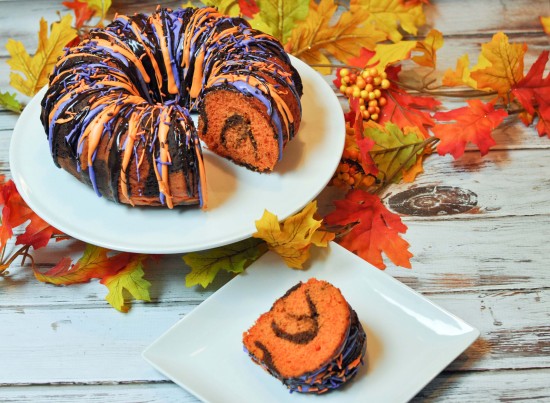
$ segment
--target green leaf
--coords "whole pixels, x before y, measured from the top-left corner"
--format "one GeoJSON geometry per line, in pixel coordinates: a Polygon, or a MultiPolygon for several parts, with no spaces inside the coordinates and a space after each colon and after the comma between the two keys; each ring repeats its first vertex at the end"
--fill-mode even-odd
{"type": "Polygon", "coordinates": [[[278,0],[257,0],[256,2],[260,10],[250,22],[253,27],[270,34],[280,40],[283,44],[287,42],[296,23],[303,20],[307,17],[309,10],[309,0],[296,0],[292,1],[278,0]]]}
{"type": "Polygon", "coordinates": [[[10,94],[9,92],[0,92],[0,107],[4,108],[4,109],[12,111],[16,113],[21,113],[23,106],[15,97],[17,95],[14,93],[10,94]]]}
{"type": "Polygon", "coordinates": [[[403,172],[412,167],[426,146],[426,142],[422,134],[417,128],[408,128],[404,134],[399,127],[393,123],[387,122],[384,127],[375,123],[370,123],[365,127],[364,136],[372,139],[375,143],[369,152],[379,171],[377,178],[383,182],[397,182],[401,180],[403,172]]]}
{"type": "Polygon", "coordinates": [[[240,273],[249,265],[261,256],[267,249],[265,242],[259,239],[251,238],[225,246],[201,252],[195,252],[184,255],[183,259],[187,265],[191,268],[191,272],[186,276],[186,286],[191,287],[199,284],[205,288],[213,281],[220,270],[225,270],[232,273],[240,273]]]}
{"type": "Polygon", "coordinates": [[[126,266],[115,274],[111,276],[104,277],[101,281],[109,290],[106,299],[114,308],[122,312],[128,312],[129,307],[125,302],[125,293],[127,292],[136,300],[150,301],[149,289],[152,284],[143,278],[144,274],[143,267],[143,261],[147,255],[134,255],[126,266]]]}
{"type": "Polygon", "coordinates": [[[204,5],[212,7],[216,7],[221,14],[232,16],[230,17],[235,17],[239,16],[241,12],[238,0],[200,0],[204,5]]]}

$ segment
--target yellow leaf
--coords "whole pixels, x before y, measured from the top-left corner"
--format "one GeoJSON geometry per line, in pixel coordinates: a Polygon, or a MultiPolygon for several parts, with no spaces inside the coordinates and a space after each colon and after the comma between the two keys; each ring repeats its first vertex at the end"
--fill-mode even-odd
{"type": "Polygon", "coordinates": [[[106,17],[106,15],[112,4],[112,0],[84,0],[88,5],[90,9],[94,10],[98,16],[100,16],[102,22],[106,17]]]}
{"type": "Polygon", "coordinates": [[[417,41],[401,41],[393,44],[378,44],[375,48],[375,54],[369,62],[369,65],[374,65],[381,71],[385,69],[385,67],[393,63],[410,58],[411,52],[417,45],[417,41]]]}
{"type": "Polygon", "coordinates": [[[309,0],[295,0],[291,1],[279,0],[255,0],[260,11],[250,22],[253,27],[261,30],[279,39],[281,43],[285,43],[291,35],[292,30],[298,21],[302,21],[307,17],[309,9],[308,4],[309,0]]]}
{"type": "Polygon", "coordinates": [[[412,57],[413,61],[422,66],[434,68],[436,67],[437,59],[436,51],[442,47],[444,42],[442,33],[436,29],[432,29],[427,35],[425,39],[422,41],[417,42],[417,45],[414,49],[414,51],[419,51],[424,54],[420,56],[416,56],[412,57]]]}
{"type": "Polygon", "coordinates": [[[312,201],[300,212],[286,219],[282,225],[279,222],[277,216],[265,210],[261,219],[256,221],[257,232],[252,237],[264,239],[267,243],[269,249],[280,255],[288,266],[293,268],[302,269],[304,263],[309,257],[309,249],[312,244],[319,246],[326,247],[330,241],[334,238],[334,234],[324,231],[320,229],[322,220],[317,220],[313,217],[317,209],[317,205],[316,201],[312,201]]]}
{"type": "Polygon", "coordinates": [[[399,31],[399,26],[406,32],[416,35],[419,27],[425,24],[425,17],[421,3],[414,4],[408,4],[401,0],[350,0],[350,11],[355,12],[359,9],[366,11],[368,16],[366,21],[369,25],[373,25],[378,29],[386,33],[386,38],[394,42],[398,42],[402,40],[402,35],[399,31]]]}
{"type": "Polygon", "coordinates": [[[137,300],[150,301],[149,289],[151,284],[143,278],[144,274],[143,267],[143,261],[147,255],[134,255],[125,267],[113,275],[104,277],[101,281],[109,290],[106,299],[114,308],[122,312],[128,312],[129,306],[125,304],[125,293],[128,293],[137,300]]]}
{"type": "Polygon", "coordinates": [[[500,97],[506,97],[511,87],[523,78],[524,59],[524,55],[527,49],[527,44],[510,44],[506,35],[501,32],[499,32],[493,36],[491,42],[482,45],[482,51],[480,57],[482,63],[484,58],[491,64],[483,68],[474,68],[471,73],[471,77],[477,82],[477,88],[483,90],[492,90],[497,91],[500,97]]]}
{"type": "Polygon", "coordinates": [[[21,42],[11,39],[8,40],[6,47],[11,57],[7,62],[11,68],[10,79],[10,85],[25,95],[32,96],[36,94],[42,87],[48,83],[48,78],[56,62],[58,57],[62,55],[64,46],[76,36],[76,31],[71,26],[73,17],[69,14],[62,18],[60,22],[52,23],[50,35],[48,38],[48,29],[47,22],[42,18],[40,22],[40,28],[38,36],[39,43],[36,53],[31,57],[21,42]],[[16,72],[24,73],[22,76],[16,72]]]}
{"type": "Polygon", "coordinates": [[[238,1],[232,0],[200,0],[204,5],[209,6],[216,7],[220,13],[230,16],[235,17],[240,15],[240,7],[238,1]]]}
{"type": "Polygon", "coordinates": [[[481,70],[491,65],[490,61],[482,55],[480,54],[477,64],[471,69],[469,65],[470,63],[468,54],[463,54],[457,61],[455,70],[449,69],[445,72],[442,81],[443,85],[450,87],[465,85],[478,90],[477,82],[471,77],[471,72],[474,71],[481,70]]]}
{"type": "Polygon", "coordinates": [[[550,16],[546,17],[542,16],[540,16],[540,21],[545,33],[549,35],[550,35],[550,16]]]}
{"type": "Polygon", "coordinates": [[[318,4],[312,0],[309,7],[310,11],[306,19],[296,25],[291,34],[289,41],[285,44],[285,48],[288,52],[310,64],[329,64],[328,54],[345,63],[350,59],[358,56],[361,48],[374,49],[376,43],[385,39],[385,34],[365,22],[369,15],[367,11],[359,9],[355,12],[347,11],[343,12],[335,23],[331,24],[338,5],[332,0],[321,0],[318,4]]]}

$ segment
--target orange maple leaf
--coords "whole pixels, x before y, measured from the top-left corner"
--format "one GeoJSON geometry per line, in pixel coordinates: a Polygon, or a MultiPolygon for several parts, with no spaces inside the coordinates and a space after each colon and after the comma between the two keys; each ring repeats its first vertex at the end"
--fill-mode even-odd
{"type": "Polygon", "coordinates": [[[67,1],[62,2],[63,5],[68,8],[73,10],[75,15],[75,25],[76,29],[80,29],[83,25],[93,17],[96,11],[90,7],[87,2],[82,2],[78,0],[72,0],[71,2],[67,1]]]}
{"type": "Polygon", "coordinates": [[[436,124],[432,129],[436,137],[441,140],[437,147],[439,155],[452,154],[455,159],[459,158],[464,152],[467,143],[471,142],[479,148],[481,155],[485,155],[489,150],[490,147],[496,144],[491,135],[492,131],[498,126],[508,114],[505,110],[494,110],[494,103],[485,103],[476,99],[468,100],[468,106],[459,108],[446,112],[438,112],[433,116],[437,121],[452,122],[454,123],[436,124]]]}
{"type": "Polygon", "coordinates": [[[34,271],[35,277],[40,281],[58,285],[66,285],[87,282],[92,279],[102,279],[106,277],[114,275],[128,264],[132,258],[133,254],[129,253],[119,253],[113,256],[107,255],[110,251],[106,249],[91,245],[87,245],[83,255],[75,264],[72,264],[72,260],[67,257],[63,258],[57,265],[45,272],[41,272],[36,269],[34,271]]]}
{"type": "Polygon", "coordinates": [[[412,51],[419,51],[423,55],[411,57],[413,61],[422,66],[428,67],[435,68],[437,63],[437,50],[441,48],[444,42],[442,33],[436,29],[432,29],[427,35],[423,41],[418,41],[416,46],[412,51]]]}
{"type": "Polygon", "coordinates": [[[518,83],[523,77],[524,59],[524,55],[527,49],[527,44],[510,44],[506,35],[501,32],[499,32],[493,36],[491,42],[482,45],[482,50],[480,58],[485,58],[490,64],[490,66],[477,70],[471,72],[471,76],[477,83],[477,88],[483,90],[491,89],[498,92],[499,96],[505,99],[512,86],[518,83]]]}
{"type": "Polygon", "coordinates": [[[512,87],[512,94],[525,109],[528,114],[528,118],[524,115],[521,120],[530,125],[535,115],[538,115],[539,119],[537,126],[537,130],[540,136],[546,135],[550,135],[550,73],[544,78],[545,67],[549,58],[549,51],[543,51],[531,67],[528,73],[525,77],[512,87]]]}
{"type": "Polygon", "coordinates": [[[408,250],[409,244],[398,234],[406,232],[407,228],[402,222],[399,216],[386,209],[379,197],[362,190],[356,189],[348,192],[344,200],[338,200],[334,202],[336,209],[325,217],[327,224],[332,225],[352,226],[352,229],[348,232],[338,241],[341,245],[380,269],[386,269],[382,256],[383,252],[396,265],[407,268],[411,268],[410,259],[413,255],[408,250]]]}
{"type": "Polygon", "coordinates": [[[2,210],[2,221],[0,227],[0,249],[4,247],[9,239],[13,236],[13,229],[31,220],[23,233],[17,236],[16,240],[16,244],[30,245],[37,249],[47,245],[53,234],[63,234],[47,223],[35,213],[24,201],[17,190],[13,181],[11,180],[0,184],[0,201],[4,206],[2,210]]]}
{"type": "MultiPolygon", "coordinates": [[[[391,122],[403,129],[408,126],[418,127],[425,137],[429,137],[428,128],[433,126],[435,123],[429,112],[435,110],[441,103],[437,100],[431,97],[425,96],[418,96],[412,95],[392,82],[390,88],[386,90],[385,96],[387,100],[387,104],[382,108],[380,118],[378,122],[383,125],[387,122],[391,122]]],[[[392,74],[390,68],[388,75],[392,74]]]]}

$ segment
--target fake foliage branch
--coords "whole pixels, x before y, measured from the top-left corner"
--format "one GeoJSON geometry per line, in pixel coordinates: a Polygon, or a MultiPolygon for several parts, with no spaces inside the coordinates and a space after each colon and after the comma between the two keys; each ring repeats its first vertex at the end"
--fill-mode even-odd
{"type": "MultiPolygon", "coordinates": [[[[511,43],[502,31],[482,46],[474,65],[467,54],[457,59],[456,68],[445,71],[439,84],[436,78],[438,50],[444,45],[443,34],[435,29],[418,40],[403,40],[404,33],[414,37],[426,22],[423,7],[429,6],[429,1],[383,0],[351,0],[347,8],[332,0],[298,0],[292,3],[279,0],[200,0],[203,4],[216,7],[225,14],[244,17],[254,26],[278,38],[287,51],[326,75],[336,70],[335,88],[348,100],[345,148],[339,165],[329,185],[343,188],[346,193],[343,199],[334,201],[334,210],[324,217],[318,215],[316,202],[312,201],[300,212],[282,221],[268,210],[256,222],[257,231],[252,238],[219,248],[184,255],[183,260],[190,269],[185,279],[186,286],[209,286],[221,270],[237,275],[268,250],[278,253],[289,267],[302,270],[307,264],[311,247],[326,247],[332,239],[382,270],[389,263],[406,268],[411,268],[409,245],[401,236],[408,230],[399,217],[386,208],[379,195],[392,183],[411,182],[423,171],[423,161],[434,153],[460,158],[470,143],[484,155],[496,144],[491,134],[507,118],[517,117],[527,126],[534,125],[539,136],[550,136],[550,74],[544,75],[549,56],[549,51],[543,51],[526,72],[524,61],[527,44],[511,43]],[[442,95],[464,99],[464,106],[445,112],[436,96],[442,95]],[[401,78],[403,69],[411,66],[418,79],[412,84],[401,78]]],[[[39,270],[30,252],[66,237],[35,214],[23,201],[13,182],[1,178],[0,275],[7,275],[8,269],[20,257],[22,265],[29,262],[37,280],[58,285],[68,285],[97,279],[109,289],[105,299],[118,310],[127,312],[129,299],[149,301],[150,284],[144,277],[146,265],[154,256],[115,252],[88,244],[76,263],[67,257],[48,270],[39,270]],[[8,252],[8,245],[15,236],[16,249],[8,252]]],[[[74,0],[61,3],[71,12],[50,25],[42,19],[39,26],[39,44],[32,56],[19,41],[8,40],[10,85],[21,94],[32,97],[47,81],[53,65],[65,47],[75,45],[94,27],[104,25],[111,4],[111,0],[74,0]]],[[[19,113],[24,106],[14,93],[0,91],[0,108],[19,113]]],[[[540,16],[541,28],[550,35],[550,17],[540,16]]]]}

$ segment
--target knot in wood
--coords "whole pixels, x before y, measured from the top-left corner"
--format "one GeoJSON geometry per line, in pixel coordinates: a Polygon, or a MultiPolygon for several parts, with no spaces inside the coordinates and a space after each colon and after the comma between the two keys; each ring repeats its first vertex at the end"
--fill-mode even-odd
{"type": "Polygon", "coordinates": [[[388,201],[390,208],[396,212],[404,215],[419,216],[430,216],[451,215],[464,213],[477,206],[477,195],[470,190],[449,186],[423,186],[409,189],[391,196],[388,201]]]}

